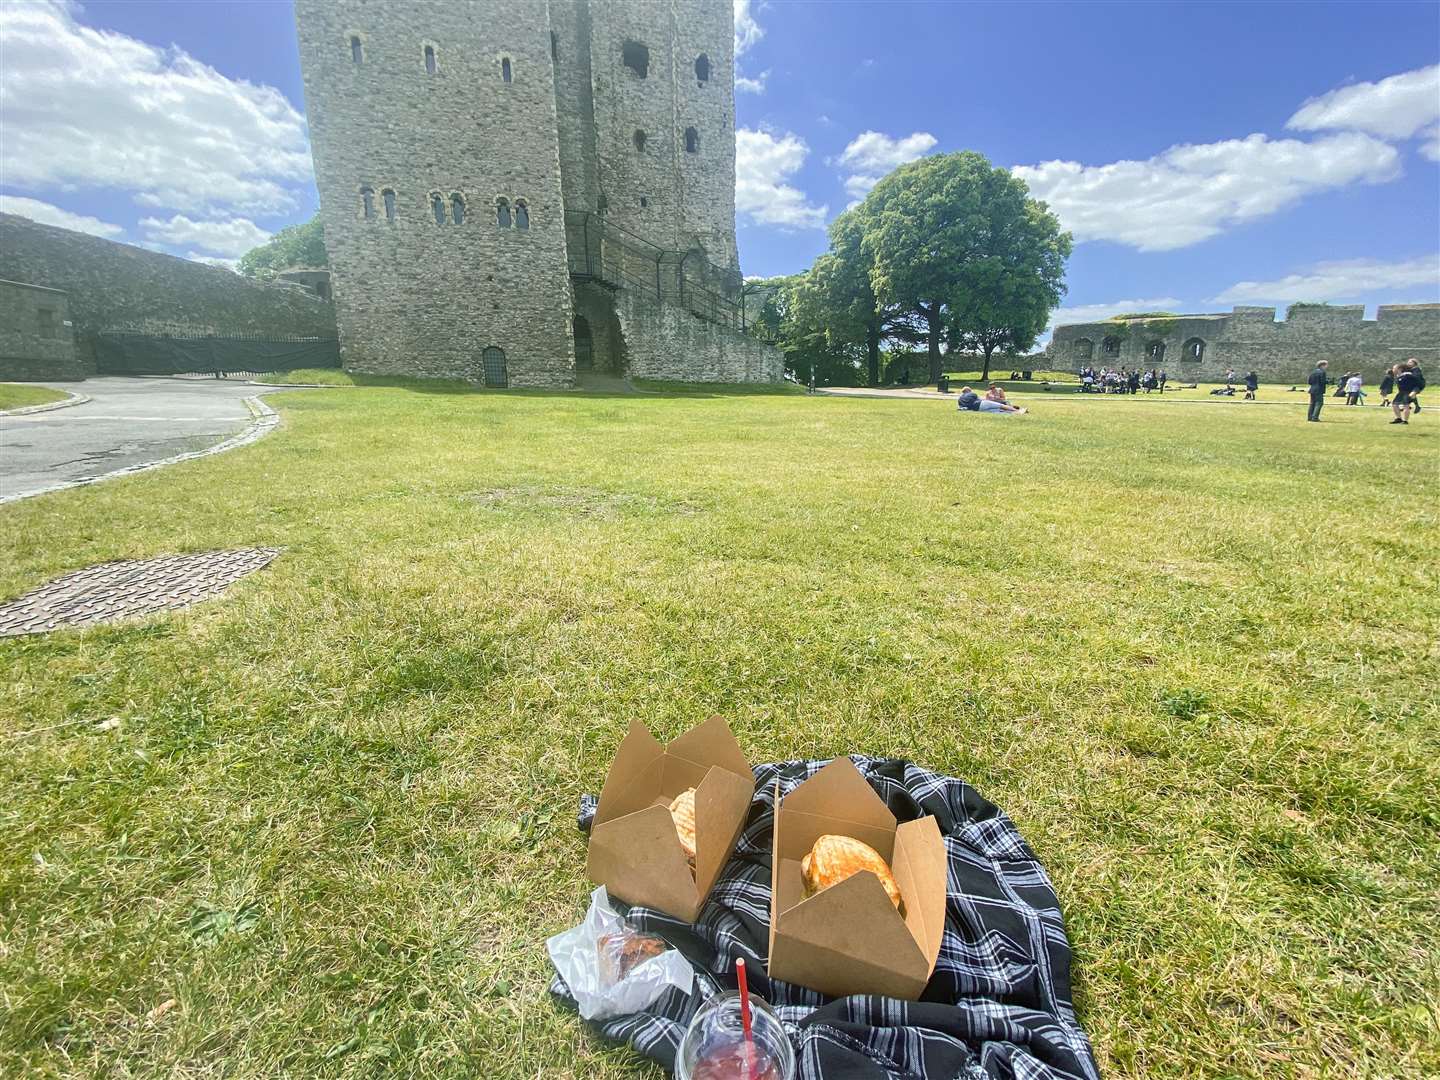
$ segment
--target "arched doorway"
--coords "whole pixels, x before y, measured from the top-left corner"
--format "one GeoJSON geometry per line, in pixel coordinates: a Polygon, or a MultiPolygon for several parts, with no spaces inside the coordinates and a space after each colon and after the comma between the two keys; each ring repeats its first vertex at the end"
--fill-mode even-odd
{"type": "Polygon", "coordinates": [[[573,323],[575,363],[578,370],[592,370],[594,365],[594,349],[592,333],[587,319],[582,315],[575,315],[573,323]]]}
{"type": "Polygon", "coordinates": [[[1146,356],[1149,361],[1155,364],[1158,364],[1164,361],[1165,353],[1165,343],[1162,341],[1152,341],[1146,347],[1146,356]]]}
{"type": "Polygon", "coordinates": [[[508,377],[505,352],[497,347],[486,347],[482,353],[482,360],[484,376],[484,386],[493,388],[504,388],[508,386],[508,377]]]}

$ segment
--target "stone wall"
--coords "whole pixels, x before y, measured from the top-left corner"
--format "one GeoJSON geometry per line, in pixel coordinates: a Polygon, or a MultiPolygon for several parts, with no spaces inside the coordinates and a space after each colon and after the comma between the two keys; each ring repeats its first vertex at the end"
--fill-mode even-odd
{"type": "Polygon", "coordinates": [[[419,0],[399,4],[338,0],[298,0],[295,4],[309,125],[339,324],[342,363],[355,372],[481,379],[481,351],[493,345],[506,353],[511,386],[570,386],[573,381],[571,294],[566,256],[552,49],[546,7],[528,0],[497,0],[475,5],[419,0]],[[496,205],[505,199],[509,225],[500,228],[496,205]],[[529,228],[518,228],[517,206],[524,202],[529,228]],[[455,224],[454,205],[463,205],[463,224],[455,224]],[[441,200],[441,223],[431,206],[435,196],[441,200]],[[371,190],[368,218],[362,188],[371,190]],[[387,213],[387,191],[393,193],[393,214],[387,213]]]}
{"type": "Polygon", "coordinates": [[[336,331],[334,306],[296,289],[259,284],[227,270],[35,222],[14,215],[0,214],[0,278],[66,291],[79,364],[94,370],[93,335],[105,330],[163,330],[167,332],[206,334],[272,333],[279,335],[334,337],[336,331]]]}
{"type": "Polygon", "coordinates": [[[78,358],[69,314],[67,293],[59,290],[0,279],[0,379],[19,380],[79,380],[92,373],[78,358]]]}
{"type": "Polygon", "coordinates": [[[1048,365],[1061,370],[1075,370],[1084,364],[1148,368],[1163,365],[1174,380],[1209,381],[1222,380],[1228,367],[1241,375],[1254,369],[1265,382],[1302,383],[1319,359],[1328,360],[1331,373],[1357,370],[1373,385],[1389,366],[1412,355],[1429,367],[1440,363],[1440,304],[1380,306],[1375,320],[1364,319],[1362,305],[1292,305],[1283,320],[1276,322],[1276,308],[1239,306],[1229,313],[1058,326],[1045,355],[1048,365]],[[1106,339],[1114,341],[1115,351],[1107,351],[1106,339]],[[1163,353],[1158,359],[1153,350],[1162,345],[1163,353]]]}
{"type": "Polygon", "coordinates": [[[775,347],[721,325],[699,319],[685,309],[627,288],[614,294],[615,310],[624,343],[627,374],[633,377],[695,382],[742,383],[779,383],[783,377],[783,354],[775,347]]]}

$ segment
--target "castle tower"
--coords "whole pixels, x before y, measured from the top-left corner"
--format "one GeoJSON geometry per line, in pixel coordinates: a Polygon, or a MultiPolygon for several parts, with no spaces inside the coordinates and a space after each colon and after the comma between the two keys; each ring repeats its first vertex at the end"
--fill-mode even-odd
{"type": "Polygon", "coordinates": [[[465,379],[490,385],[570,386],[578,368],[701,380],[778,380],[779,354],[740,334],[739,276],[734,224],[733,10],[728,0],[446,0],[295,0],[309,124],[344,365],[351,371],[465,379]]]}

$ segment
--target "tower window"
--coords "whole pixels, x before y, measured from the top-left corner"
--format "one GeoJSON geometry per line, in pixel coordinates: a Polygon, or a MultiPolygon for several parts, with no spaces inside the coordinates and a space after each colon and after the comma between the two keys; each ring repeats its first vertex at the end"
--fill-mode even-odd
{"type": "Polygon", "coordinates": [[[450,198],[451,208],[451,216],[453,223],[458,226],[464,224],[465,218],[465,204],[463,196],[458,192],[452,194],[450,198]]]}
{"type": "Polygon", "coordinates": [[[649,54],[648,47],[642,43],[633,41],[625,41],[622,47],[622,63],[631,69],[639,78],[644,79],[648,76],[649,54]]]}
{"type": "Polygon", "coordinates": [[[694,154],[698,153],[700,144],[699,133],[695,127],[687,127],[684,134],[685,151],[694,154]]]}
{"type": "Polygon", "coordinates": [[[362,64],[364,60],[363,44],[361,38],[357,35],[350,36],[350,45],[352,62],[357,65],[362,64]]]}
{"type": "Polygon", "coordinates": [[[510,228],[512,224],[511,212],[508,200],[503,197],[496,199],[496,218],[498,227],[503,228],[510,228]]]}
{"type": "Polygon", "coordinates": [[[632,139],[635,148],[637,152],[642,153],[646,150],[647,134],[642,129],[636,129],[633,134],[632,139]]]}
{"type": "Polygon", "coordinates": [[[445,207],[445,203],[442,197],[437,193],[431,195],[431,205],[432,211],[436,224],[443,226],[446,222],[445,207]]]}
{"type": "Polygon", "coordinates": [[[512,67],[511,60],[507,57],[501,58],[501,71],[502,81],[507,84],[512,83],[512,67]]]}
{"type": "Polygon", "coordinates": [[[434,47],[427,44],[424,48],[424,60],[427,73],[432,75],[437,73],[438,68],[436,56],[434,47]]]}
{"type": "Polygon", "coordinates": [[[553,29],[550,33],[550,40],[552,61],[558,62],[558,48],[559,42],[558,35],[553,29]]]}
{"type": "Polygon", "coordinates": [[[639,205],[643,208],[649,207],[649,201],[647,196],[641,195],[639,198],[639,205]]]}
{"type": "Polygon", "coordinates": [[[515,228],[528,231],[529,225],[528,205],[524,199],[517,199],[515,202],[515,228]]]}
{"type": "Polygon", "coordinates": [[[710,78],[711,66],[707,55],[702,53],[696,58],[694,66],[695,74],[698,82],[703,83],[708,82],[710,78]]]}
{"type": "Polygon", "coordinates": [[[364,219],[372,221],[375,217],[374,190],[370,187],[361,187],[360,191],[362,202],[362,211],[364,219]]]}
{"type": "Polygon", "coordinates": [[[386,219],[392,222],[396,220],[397,213],[396,208],[396,194],[394,190],[389,188],[382,190],[382,198],[386,219]]]}

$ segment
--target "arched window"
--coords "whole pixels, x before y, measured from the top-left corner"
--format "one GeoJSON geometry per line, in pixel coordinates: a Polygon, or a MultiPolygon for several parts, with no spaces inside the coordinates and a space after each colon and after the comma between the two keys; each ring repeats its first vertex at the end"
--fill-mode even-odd
{"type": "Polygon", "coordinates": [[[699,133],[695,127],[687,127],[684,134],[685,151],[694,154],[699,152],[699,144],[700,146],[699,133]]]}
{"type": "Polygon", "coordinates": [[[501,59],[501,71],[502,81],[507,84],[512,83],[512,66],[510,58],[505,57],[501,59]]]}
{"type": "Polygon", "coordinates": [[[1156,340],[1147,344],[1146,349],[1146,357],[1150,360],[1157,363],[1163,361],[1165,353],[1165,345],[1163,341],[1156,340]]]}
{"type": "Polygon", "coordinates": [[[1119,338],[1115,336],[1108,336],[1103,339],[1102,346],[1102,351],[1105,357],[1118,357],[1120,352],[1121,342],[1119,338]]]}
{"type": "Polygon", "coordinates": [[[362,201],[362,211],[364,219],[372,221],[375,217],[374,190],[368,186],[360,188],[360,193],[362,201]]]}
{"type": "Polygon", "coordinates": [[[528,231],[529,225],[528,205],[524,199],[516,199],[515,204],[515,228],[528,231]]]}
{"type": "Polygon", "coordinates": [[[711,65],[707,55],[702,53],[696,58],[694,66],[695,74],[698,82],[703,83],[708,82],[710,78],[711,65]]]}
{"type": "Polygon", "coordinates": [[[465,202],[463,196],[457,192],[450,195],[451,211],[451,216],[453,223],[458,226],[464,224],[465,216],[465,202]]]}
{"type": "Polygon", "coordinates": [[[496,207],[497,225],[501,228],[510,228],[512,224],[511,213],[508,200],[503,197],[496,199],[496,207]]]}
{"type": "Polygon", "coordinates": [[[1205,342],[1199,338],[1191,338],[1184,343],[1182,354],[1182,360],[1186,362],[1199,362],[1203,359],[1205,348],[1205,342]]]}
{"type": "Polygon", "coordinates": [[[357,65],[362,64],[364,60],[363,45],[361,38],[357,35],[350,36],[350,45],[352,62],[357,65]]]}
{"type": "Polygon", "coordinates": [[[624,41],[622,48],[622,63],[633,71],[640,79],[647,78],[648,72],[649,54],[648,47],[642,43],[634,41],[624,41]]]}
{"type": "Polygon", "coordinates": [[[432,75],[437,73],[438,68],[436,56],[434,47],[427,44],[424,48],[424,60],[427,73],[432,75]]]}
{"type": "Polygon", "coordinates": [[[445,200],[437,193],[431,194],[431,206],[436,225],[446,225],[445,200]]]}
{"type": "Polygon", "coordinates": [[[1082,338],[1074,340],[1073,348],[1076,358],[1083,360],[1088,360],[1092,358],[1093,354],[1093,342],[1087,338],[1082,338]]]}
{"type": "Polygon", "coordinates": [[[508,377],[505,353],[500,348],[491,346],[484,349],[482,353],[482,358],[484,386],[494,388],[504,388],[508,386],[508,377]]]}
{"type": "Polygon", "coordinates": [[[640,129],[636,129],[633,134],[632,139],[636,152],[642,153],[646,150],[647,137],[646,133],[640,129]]]}
{"type": "Polygon", "coordinates": [[[395,221],[397,216],[396,201],[396,194],[394,189],[382,189],[382,199],[387,221],[395,221]]]}

